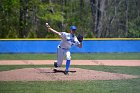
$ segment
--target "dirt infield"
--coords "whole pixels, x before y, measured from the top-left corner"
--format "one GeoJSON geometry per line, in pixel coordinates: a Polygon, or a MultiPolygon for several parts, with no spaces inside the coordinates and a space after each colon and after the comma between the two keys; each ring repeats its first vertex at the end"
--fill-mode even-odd
{"type": "MultiPolygon", "coordinates": [[[[64,75],[64,73],[62,72],[56,72],[56,73],[50,68],[23,68],[25,69],[20,69],[8,71],[4,71],[0,72],[0,81],[63,81],[80,80],[116,80],[125,79],[138,78],[137,76],[122,74],[113,73],[107,72],[97,71],[93,70],[89,70],[77,68],[72,68],[70,69],[77,72],[69,72],[69,75],[64,75]]],[[[64,68],[61,69],[64,70],[64,68]]]]}
{"type": "MultiPolygon", "coordinates": [[[[24,69],[19,69],[7,71],[1,71],[0,74],[0,81],[63,81],[68,80],[66,81],[75,80],[116,80],[125,79],[138,78],[138,76],[136,76],[124,74],[113,73],[100,71],[91,70],[76,68],[70,68],[71,71],[77,71],[75,72],[69,72],[69,74],[68,76],[64,75],[64,73],[63,72],[59,72],[55,73],[53,70],[53,68],[22,68],[24,69]]],[[[140,60],[72,60],[71,65],[105,65],[122,66],[140,66],[140,60]]],[[[51,61],[45,60],[1,60],[0,63],[0,65],[38,65],[49,64],[53,64],[54,60],[49,60],[51,61]]],[[[61,68],[62,71],[64,71],[64,68],[61,68]]],[[[64,63],[65,65],[65,62],[64,63]]]]}
{"type": "MultiPolygon", "coordinates": [[[[71,65],[101,65],[116,66],[140,66],[140,60],[72,60],[71,63],[71,65]]],[[[53,64],[55,60],[0,60],[0,65],[51,65],[53,64]]],[[[65,61],[62,63],[65,64],[65,61]]]]}

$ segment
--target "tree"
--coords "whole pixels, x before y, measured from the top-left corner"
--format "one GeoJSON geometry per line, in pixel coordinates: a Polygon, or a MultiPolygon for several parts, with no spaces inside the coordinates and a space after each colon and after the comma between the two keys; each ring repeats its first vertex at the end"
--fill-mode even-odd
{"type": "Polygon", "coordinates": [[[18,36],[17,28],[18,24],[18,15],[16,15],[20,12],[18,10],[19,6],[18,4],[20,3],[16,1],[18,0],[1,0],[0,3],[0,38],[17,38],[18,36]],[[12,34],[13,32],[13,36],[12,34]]]}
{"type": "Polygon", "coordinates": [[[71,25],[76,25],[78,29],[77,28],[77,32],[83,34],[84,36],[85,37],[90,38],[94,37],[101,38],[111,38],[115,37],[116,38],[121,37],[119,38],[128,37],[140,37],[140,6],[140,0],[0,0],[0,38],[43,38],[48,37],[55,38],[58,36],[53,34],[46,31],[45,22],[49,22],[52,27],[59,31],[69,31],[70,24],[71,25]]]}

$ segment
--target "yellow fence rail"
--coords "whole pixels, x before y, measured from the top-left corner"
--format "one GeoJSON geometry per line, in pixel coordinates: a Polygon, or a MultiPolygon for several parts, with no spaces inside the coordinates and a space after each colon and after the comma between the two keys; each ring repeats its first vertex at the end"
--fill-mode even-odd
{"type": "MultiPolygon", "coordinates": [[[[84,38],[84,40],[140,40],[140,38],[84,38]]],[[[25,39],[21,38],[9,39],[11,38],[7,39],[0,39],[1,40],[60,40],[60,38],[31,38],[25,39]]]]}

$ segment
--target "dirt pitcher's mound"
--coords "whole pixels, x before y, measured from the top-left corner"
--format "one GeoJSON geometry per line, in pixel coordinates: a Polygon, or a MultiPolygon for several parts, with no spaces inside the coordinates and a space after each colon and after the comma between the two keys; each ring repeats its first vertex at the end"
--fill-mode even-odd
{"type": "MultiPolygon", "coordinates": [[[[69,75],[64,75],[64,73],[60,71],[61,72],[56,72],[56,73],[50,68],[23,68],[25,69],[21,69],[6,71],[1,71],[0,74],[0,81],[59,81],[57,80],[61,81],[70,80],[68,81],[73,80],[110,80],[125,79],[138,78],[138,76],[128,75],[124,74],[120,74],[107,72],[97,71],[93,70],[89,70],[77,68],[70,68],[70,70],[69,75]]],[[[61,69],[64,70],[64,68],[61,69]]]]}

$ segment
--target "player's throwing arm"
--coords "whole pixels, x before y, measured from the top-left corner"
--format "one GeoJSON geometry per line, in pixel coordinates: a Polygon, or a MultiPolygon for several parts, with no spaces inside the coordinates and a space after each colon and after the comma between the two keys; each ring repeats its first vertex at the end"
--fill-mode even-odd
{"type": "Polygon", "coordinates": [[[60,36],[61,35],[60,32],[57,31],[51,28],[47,22],[46,25],[47,29],[48,27],[48,31],[50,31],[60,36]]]}

